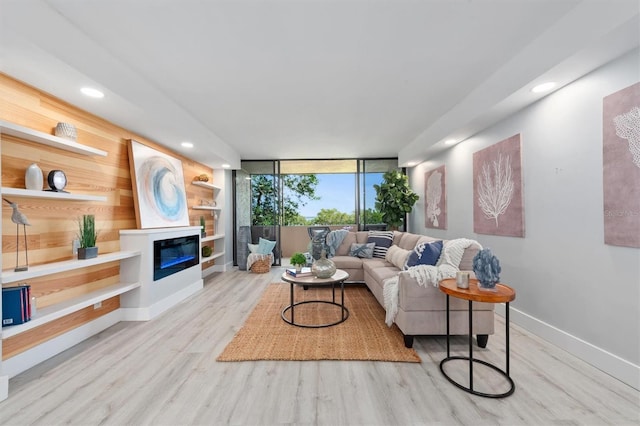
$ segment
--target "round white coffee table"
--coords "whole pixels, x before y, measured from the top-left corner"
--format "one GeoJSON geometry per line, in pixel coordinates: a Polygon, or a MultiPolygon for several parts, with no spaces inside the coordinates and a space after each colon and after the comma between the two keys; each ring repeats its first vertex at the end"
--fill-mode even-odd
{"type": "Polygon", "coordinates": [[[349,317],[349,312],[344,303],[344,281],[349,278],[349,274],[342,270],[338,269],[331,278],[318,278],[311,276],[294,277],[285,271],[282,275],[281,279],[290,284],[290,304],[283,309],[281,315],[284,321],[295,326],[309,328],[320,328],[333,326],[343,322],[349,317]],[[326,304],[341,307],[341,317],[336,322],[321,324],[306,324],[295,322],[295,307],[305,304],[326,304]],[[298,302],[294,302],[294,289],[296,285],[305,287],[312,286],[331,286],[332,292],[332,300],[309,300],[298,302]],[[341,292],[341,302],[337,304],[335,294],[335,288],[336,284],[340,284],[341,292]],[[290,319],[286,315],[287,311],[290,311],[290,319]]]}

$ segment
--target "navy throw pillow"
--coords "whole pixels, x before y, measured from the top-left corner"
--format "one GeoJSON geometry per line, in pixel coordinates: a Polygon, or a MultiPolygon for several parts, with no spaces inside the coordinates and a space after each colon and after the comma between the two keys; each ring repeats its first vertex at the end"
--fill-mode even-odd
{"type": "Polygon", "coordinates": [[[419,243],[409,255],[407,258],[404,269],[419,265],[430,265],[435,266],[441,254],[443,246],[443,241],[439,240],[439,241],[419,243]]]}
{"type": "Polygon", "coordinates": [[[387,250],[393,243],[394,231],[369,231],[367,243],[375,243],[373,254],[373,258],[378,258],[385,259],[387,250]]]}

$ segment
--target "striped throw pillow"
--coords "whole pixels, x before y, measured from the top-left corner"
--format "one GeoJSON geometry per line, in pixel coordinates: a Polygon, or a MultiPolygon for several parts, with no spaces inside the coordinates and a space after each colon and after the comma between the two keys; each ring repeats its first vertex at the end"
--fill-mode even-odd
{"type": "Polygon", "coordinates": [[[367,243],[375,243],[373,255],[374,258],[380,258],[385,259],[386,254],[388,249],[392,244],[394,235],[393,231],[369,231],[367,243]]]}

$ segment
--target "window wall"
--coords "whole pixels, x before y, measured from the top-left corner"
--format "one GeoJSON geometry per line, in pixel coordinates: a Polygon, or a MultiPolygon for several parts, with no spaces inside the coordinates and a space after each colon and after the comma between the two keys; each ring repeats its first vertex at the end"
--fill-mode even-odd
{"type": "MultiPolygon", "coordinates": [[[[327,225],[333,228],[347,228],[355,230],[384,229],[385,225],[381,223],[381,215],[375,207],[376,192],[373,185],[381,183],[384,172],[397,169],[397,159],[385,159],[296,160],[242,161],[241,169],[235,172],[236,188],[235,228],[237,233],[250,227],[253,241],[267,233],[269,238],[278,242],[278,265],[281,255],[288,257],[287,251],[304,249],[300,244],[308,242],[307,226],[327,225]],[[284,233],[288,240],[301,240],[297,245],[292,241],[286,241],[283,248],[280,243],[284,233]]],[[[236,263],[242,266],[242,259],[236,263]]],[[[239,249],[241,242],[237,241],[239,249]]]]}

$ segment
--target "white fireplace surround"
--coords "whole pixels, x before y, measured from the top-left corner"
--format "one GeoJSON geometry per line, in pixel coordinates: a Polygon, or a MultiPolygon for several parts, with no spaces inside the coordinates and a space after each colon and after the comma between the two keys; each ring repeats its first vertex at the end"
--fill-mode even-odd
{"type": "Polygon", "coordinates": [[[154,241],[195,235],[200,236],[200,226],[195,226],[183,227],[134,230],[120,230],[120,242],[121,250],[133,250],[141,252],[140,261],[140,271],[120,270],[125,278],[132,278],[128,274],[140,274],[140,287],[121,296],[122,321],[143,321],[152,319],[202,289],[203,283],[201,269],[199,263],[193,266],[156,281],[153,280],[154,258],[154,241]]]}

